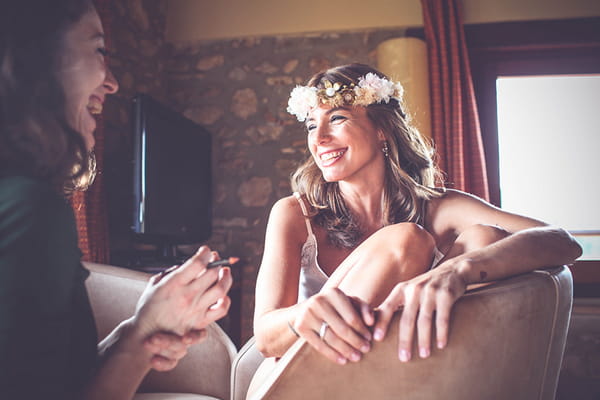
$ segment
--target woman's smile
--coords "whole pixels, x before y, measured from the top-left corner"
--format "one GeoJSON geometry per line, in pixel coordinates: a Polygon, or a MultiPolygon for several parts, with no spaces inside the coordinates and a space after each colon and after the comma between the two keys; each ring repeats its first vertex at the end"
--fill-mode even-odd
{"type": "Polygon", "coordinates": [[[99,96],[92,95],[89,100],[88,103],[87,108],[91,115],[98,115],[102,113],[103,109],[103,100],[98,97],[99,96]]]}
{"type": "Polygon", "coordinates": [[[320,154],[321,165],[324,167],[330,166],[339,160],[346,153],[347,149],[348,148],[344,149],[338,149],[330,151],[325,152],[320,154]]]}

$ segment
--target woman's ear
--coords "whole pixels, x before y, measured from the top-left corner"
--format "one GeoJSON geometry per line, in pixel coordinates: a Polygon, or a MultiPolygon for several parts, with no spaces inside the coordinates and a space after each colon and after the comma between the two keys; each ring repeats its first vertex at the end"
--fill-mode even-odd
{"type": "Polygon", "coordinates": [[[383,132],[381,131],[383,130],[378,130],[377,132],[377,136],[378,140],[383,141],[387,141],[387,140],[383,132]]]}

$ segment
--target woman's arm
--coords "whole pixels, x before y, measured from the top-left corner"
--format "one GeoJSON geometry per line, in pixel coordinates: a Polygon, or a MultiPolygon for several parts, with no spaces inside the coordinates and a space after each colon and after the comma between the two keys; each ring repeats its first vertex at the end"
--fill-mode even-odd
{"type": "Polygon", "coordinates": [[[264,256],[257,281],[256,292],[255,333],[258,349],[267,357],[281,356],[297,338],[293,330],[317,350],[332,361],[343,364],[349,361],[358,361],[370,347],[371,334],[367,326],[375,323],[370,305],[356,297],[351,297],[337,287],[325,287],[319,292],[301,303],[297,304],[302,245],[306,242],[307,232],[304,219],[296,200],[290,197],[281,200],[274,205],[267,228],[264,256]],[[327,328],[323,330],[324,322],[328,323],[327,328]]]}
{"type": "MultiPolygon", "coordinates": [[[[552,227],[541,221],[502,210],[474,196],[449,189],[445,196],[432,202],[428,216],[429,220],[428,227],[439,243],[445,239],[452,242],[465,231],[476,225],[486,225],[499,227],[509,233],[506,238],[481,249],[463,255],[464,260],[473,257],[473,262],[488,264],[492,262],[493,271],[486,271],[494,274],[497,279],[540,268],[571,263],[581,254],[581,248],[571,236],[563,229],[556,227],[552,227]],[[482,253],[487,255],[483,260],[482,253]]],[[[469,282],[477,282],[480,278],[472,277],[469,282]]]]}
{"type": "Polygon", "coordinates": [[[86,399],[130,399],[145,376],[152,366],[152,359],[155,354],[146,343],[147,339],[160,332],[171,332],[182,337],[184,341],[194,342],[194,338],[189,336],[189,332],[196,332],[202,330],[209,324],[225,315],[230,303],[227,293],[232,283],[229,269],[206,269],[206,264],[215,257],[207,247],[202,247],[193,257],[167,275],[155,275],[150,281],[139,301],[134,316],[123,322],[98,345],[102,363],[86,391],[86,399]]]}
{"type": "Polygon", "coordinates": [[[256,283],[255,302],[254,329],[257,347],[266,357],[279,357],[290,347],[297,338],[288,325],[294,325],[296,314],[301,257],[301,250],[308,234],[305,228],[304,218],[296,199],[291,196],[282,199],[275,203],[270,214],[266,230],[264,252],[256,283]]]}
{"type": "Polygon", "coordinates": [[[264,253],[256,285],[256,302],[254,328],[258,348],[266,357],[279,357],[291,346],[298,337],[296,333],[306,339],[313,347],[331,360],[342,364],[350,360],[357,361],[368,343],[364,337],[370,334],[358,310],[364,309],[365,304],[357,299],[352,299],[336,288],[322,291],[297,305],[302,246],[306,240],[308,234],[300,207],[296,199],[289,197],[279,201],[273,206],[267,227],[264,253]],[[319,336],[319,331],[324,321],[329,323],[328,343],[319,336]]]}
{"type": "Polygon", "coordinates": [[[500,279],[541,268],[572,263],[581,253],[581,248],[567,232],[559,228],[551,227],[540,221],[503,211],[475,197],[456,191],[449,191],[445,196],[432,202],[428,215],[429,219],[428,227],[439,242],[451,245],[463,232],[476,225],[498,226],[507,232],[506,237],[483,247],[475,249],[445,260],[437,267],[420,276],[397,285],[380,307],[380,316],[375,328],[375,340],[381,340],[385,334],[391,316],[400,306],[404,307],[400,323],[399,346],[399,358],[405,362],[411,358],[410,350],[417,325],[419,353],[425,358],[430,354],[431,324],[435,318],[438,348],[446,347],[450,312],[455,301],[466,291],[466,285],[500,279]]]}

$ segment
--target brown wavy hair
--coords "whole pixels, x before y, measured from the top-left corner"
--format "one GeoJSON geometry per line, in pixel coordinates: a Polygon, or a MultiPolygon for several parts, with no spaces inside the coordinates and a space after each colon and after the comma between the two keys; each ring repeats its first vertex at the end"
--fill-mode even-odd
{"type": "Polygon", "coordinates": [[[0,174],[20,174],[48,181],[60,191],[64,191],[69,185],[88,170],[87,150],[82,135],[69,126],[66,119],[64,90],[58,78],[57,69],[65,32],[86,13],[94,9],[91,0],[20,0],[1,3],[0,9],[0,174]]]}
{"type": "MultiPolygon", "coordinates": [[[[366,107],[367,115],[377,130],[381,130],[388,144],[389,155],[386,159],[387,166],[384,181],[384,191],[382,204],[384,225],[405,222],[423,223],[422,209],[429,199],[441,196],[442,190],[435,187],[437,182],[441,182],[441,174],[433,161],[434,149],[411,124],[405,109],[397,100],[391,99],[388,103],[372,104],[366,107]]],[[[326,182],[313,157],[310,157],[296,170],[291,179],[292,188],[306,197],[314,212],[313,221],[327,230],[330,242],[339,247],[353,248],[357,246],[363,233],[356,219],[351,213],[345,203],[337,182],[326,182]]],[[[369,66],[361,64],[349,64],[335,67],[315,74],[308,82],[308,86],[322,89],[326,80],[332,83],[338,82],[342,85],[358,84],[359,78],[370,72],[389,80],[384,74],[369,66]]]]}

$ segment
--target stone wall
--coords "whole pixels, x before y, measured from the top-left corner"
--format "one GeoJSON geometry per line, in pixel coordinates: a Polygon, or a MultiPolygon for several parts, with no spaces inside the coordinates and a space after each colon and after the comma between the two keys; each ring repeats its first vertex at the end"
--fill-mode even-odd
{"type": "Polygon", "coordinates": [[[238,345],[252,336],[252,324],[255,280],[262,255],[265,228],[270,208],[277,199],[291,194],[289,180],[290,174],[306,156],[305,132],[301,124],[285,111],[289,92],[297,84],[302,84],[314,73],[331,66],[353,62],[374,63],[374,50],[381,41],[402,35],[403,30],[386,30],[314,34],[292,37],[252,37],[229,40],[172,45],[164,42],[166,1],[129,0],[114,3],[114,12],[109,22],[114,54],[110,62],[121,86],[120,92],[106,103],[107,147],[105,177],[108,192],[112,262],[125,265],[128,252],[135,246],[129,230],[132,212],[132,138],[130,124],[131,97],[138,92],[147,93],[208,129],[213,134],[213,233],[207,244],[226,256],[233,255],[241,258],[240,266],[234,267],[235,286],[232,293],[234,301],[230,318],[222,324],[238,345]]]}

